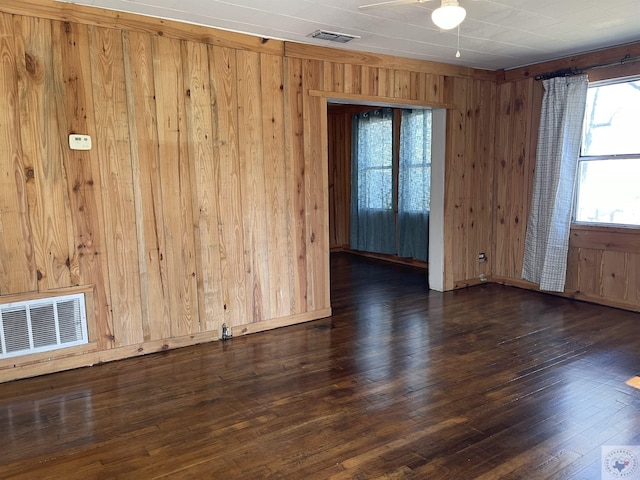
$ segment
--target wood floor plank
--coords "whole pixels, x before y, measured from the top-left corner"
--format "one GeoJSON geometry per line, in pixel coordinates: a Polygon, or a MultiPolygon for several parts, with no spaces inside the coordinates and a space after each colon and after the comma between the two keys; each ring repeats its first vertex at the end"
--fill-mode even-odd
{"type": "Polygon", "coordinates": [[[417,479],[510,478],[573,479],[598,478],[602,445],[640,445],[639,420],[640,391],[624,383],[639,373],[640,315],[499,285],[484,285],[447,293],[427,291],[425,270],[339,253],[331,259],[333,317],[300,325],[41,377],[0,384],[0,430],[6,439],[0,452],[0,479],[274,478],[295,479],[359,478],[417,479]]]}

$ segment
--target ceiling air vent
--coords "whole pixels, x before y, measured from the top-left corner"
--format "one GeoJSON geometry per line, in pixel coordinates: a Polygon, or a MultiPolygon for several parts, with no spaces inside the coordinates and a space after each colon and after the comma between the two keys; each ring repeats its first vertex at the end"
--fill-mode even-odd
{"type": "Polygon", "coordinates": [[[332,32],[323,30],[319,30],[309,35],[311,37],[316,39],[323,40],[340,43],[346,43],[352,40],[361,37],[342,33],[332,32]]]}
{"type": "Polygon", "coordinates": [[[33,353],[42,352],[88,343],[84,294],[76,294],[50,298],[11,303],[0,305],[0,359],[33,353]]]}

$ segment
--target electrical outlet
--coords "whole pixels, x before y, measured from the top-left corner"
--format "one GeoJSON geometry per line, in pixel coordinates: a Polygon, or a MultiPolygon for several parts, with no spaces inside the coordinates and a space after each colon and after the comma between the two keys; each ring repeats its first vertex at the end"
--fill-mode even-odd
{"type": "Polygon", "coordinates": [[[221,339],[223,340],[227,340],[233,337],[232,331],[231,328],[226,326],[226,324],[223,324],[222,327],[221,339]]]}
{"type": "Polygon", "coordinates": [[[479,280],[483,282],[486,282],[487,280],[487,278],[485,274],[480,274],[479,276],[479,280]]]}
{"type": "Polygon", "coordinates": [[[478,261],[481,262],[486,262],[487,258],[486,254],[484,252],[480,252],[478,255],[478,261]]]}

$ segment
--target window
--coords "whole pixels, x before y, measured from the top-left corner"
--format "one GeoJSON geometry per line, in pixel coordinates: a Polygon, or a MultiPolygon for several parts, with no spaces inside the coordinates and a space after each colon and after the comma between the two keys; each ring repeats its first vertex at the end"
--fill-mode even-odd
{"type": "Polygon", "coordinates": [[[403,110],[384,108],[353,115],[351,222],[351,249],[410,257],[426,261],[428,256],[428,236],[431,152],[431,110],[403,110]]]}
{"type": "Polygon", "coordinates": [[[403,110],[402,115],[400,148],[399,191],[399,207],[401,211],[418,213],[429,212],[431,164],[431,110],[403,110]]]}
{"type": "Polygon", "coordinates": [[[635,78],[614,82],[601,82],[590,85],[588,92],[581,152],[579,160],[576,202],[574,213],[576,222],[609,224],[632,225],[640,226],[640,79],[635,78]]]}
{"type": "Polygon", "coordinates": [[[356,152],[358,179],[358,206],[360,210],[393,210],[393,113],[391,109],[382,109],[363,113],[356,116],[357,129],[355,129],[357,137],[355,144],[357,148],[356,152]]]}

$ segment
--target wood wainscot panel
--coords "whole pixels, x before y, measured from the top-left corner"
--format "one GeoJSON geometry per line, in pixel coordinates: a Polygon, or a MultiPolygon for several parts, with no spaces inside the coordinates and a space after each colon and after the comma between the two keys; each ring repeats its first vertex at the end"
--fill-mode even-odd
{"type": "Polygon", "coordinates": [[[584,248],[599,249],[618,252],[640,254],[640,228],[628,227],[602,226],[575,224],[571,228],[571,232],[569,242],[570,247],[575,248],[584,248]]]}

